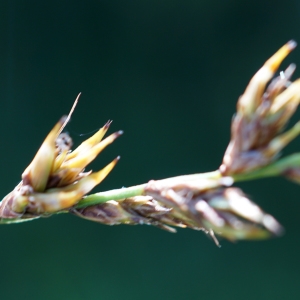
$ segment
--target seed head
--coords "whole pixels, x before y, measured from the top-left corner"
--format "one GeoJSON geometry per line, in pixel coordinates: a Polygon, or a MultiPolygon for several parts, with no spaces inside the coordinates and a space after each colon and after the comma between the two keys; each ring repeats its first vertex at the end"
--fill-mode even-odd
{"type": "Polygon", "coordinates": [[[22,181],[17,185],[15,189],[4,198],[0,204],[0,218],[8,222],[17,220],[37,217],[41,215],[46,215],[70,208],[74,205],[83,197],[104,179],[116,164],[120,157],[118,157],[100,171],[94,173],[84,171],[86,166],[95,159],[100,152],[123,133],[120,131],[112,134],[103,140],[102,139],[109,127],[112,121],[109,121],[95,134],[84,142],[73,151],[71,151],[72,141],[68,134],[61,132],[69,119],[71,115],[62,117],[50,132],[46,138],[32,161],[22,174],[22,181]]]}
{"type": "Polygon", "coordinates": [[[174,227],[189,228],[196,230],[201,230],[209,234],[218,245],[215,234],[232,241],[243,239],[261,239],[281,234],[283,230],[280,224],[270,215],[263,212],[263,210],[245,196],[239,188],[225,187],[231,185],[233,181],[229,178],[209,179],[191,179],[187,176],[181,177],[149,182],[146,186],[144,190],[145,195],[128,198],[117,201],[112,200],[105,203],[90,206],[82,208],[71,208],[70,212],[82,218],[108,225],[127,224],[133,225],[140,224],[152,225],[172,232],[176,231],[174,227]]]}
{"type": "Polygon", "coordinates": [[[296,123],[291,129],[283,133],[280,133],[297,108],[300,98],[300,78],[294,82],[289,81],[295,69],[295,65],[291,65],[277,77],[272,80],[268,87],[265,86],[273,76],[282,61],[296,46],[295,41],[290,41],[277,51],[252,78],[244,93],[240,98],[237,105],[237,112],[233,119],[231,127],[231,140],[225,153],[220,170],[223,175],[231,175],[248,172],[268,164],[276,158],[282,149],[300,133],[300,122],[296,123]]]}
{"type": "Polygon", "coordinates": [[[265,213],[254,203],[246,197],[240,189],[231,187],[224,187],[220,186],[224,178],[218,181],[219,187],[215,187],[204,189],[201,187],[197,189],[197,183],[192,181],[178,184],[170,182],[166,185],[163,181],[150,181],[145,190],[146,194],[151,196],[158,201],[171,207],[181,216],[185,216],[184,220],[189,220],[190,227],[200,228],[214,236],[214,233],[230,240],[247,239],[255,239],[266,238],[272,235],[278,235],[282,233],[282,228],[278,222],[271,216],[265,213]]]}

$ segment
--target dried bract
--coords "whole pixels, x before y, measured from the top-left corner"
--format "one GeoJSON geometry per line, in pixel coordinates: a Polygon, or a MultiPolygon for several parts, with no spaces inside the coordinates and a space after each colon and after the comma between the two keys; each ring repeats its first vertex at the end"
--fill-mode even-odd
{"type": "Polygon", "coordinates": [[[150,181],[145,189],[145,193],[162,203],[174,209],[170,214],[184,216],[184,218],[191,228],[202,228],[214,237],[214,233],[230,240],[249,239],[257,239],[266,238],[273,235],[278,235],[282,233],[282,228],[278,222],[270,215],[265,213],[255,204],[246,197],[239,188],[235,188],[217,187],[205,189],[201,188],[197,189],[198,183],[191,181],[192,182],[174,183],[170,182],[167,184],[163,181],[150,181]]]}
{"type": "Polygon", "coordinates": [[[273,161],[284,147],[300,133],[300,122],[284,133],[280,133],[297,108],[300,98],[300,78],[291,84],[290,79],[295,69],[293,64],[289,66],[285,72],[281,72],[279,77],[272,80],[268,87],[265,86],[273,76],[283,59],[295,48],[296,44],[294,41],[290,41],[275,53],[254,76],[251,80],[244,93],[240,98],[237,105],[237,112],[233,119],[231,129],[231,140],[224,156],[220,170],[223,175],[231,175],[245,173],[266,165],[273,161]]]}
{"type": "Polygon", "coordinates": [[[183,228],[192,227],[195,229],[192,223],[182,215],[175,212],[172,208],[157,201],[150,196],[134,196],[136,197],[127,198],[123,200],[119,201],[110,200],[102,204],[94,205],[83,208],[74,208],[70,209],[70,212],[80,217],[88,220],[97,222],[102,224],[111,225],[127,224],[128,225],[139,225],[141,224],[152,225],[171,232],[176,232],[176,230],[169,226],[174,226],[183,228]]]}

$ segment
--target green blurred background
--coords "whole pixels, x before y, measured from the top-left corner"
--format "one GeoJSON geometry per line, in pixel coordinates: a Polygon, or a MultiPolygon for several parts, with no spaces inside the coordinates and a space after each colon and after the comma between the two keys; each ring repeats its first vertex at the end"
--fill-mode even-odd
{"type": "MultiPolygon", "coordinates": [[[[110,119],[114,120],[110,132],[123,129],[126,134],[104,151],[92,166],[96,171],[120,154],[122,158],[114,171],[96,191],[128,186],[156,179],[189,173],[210,171],[218,168],[229,139],[229,127],[237,100],[251,77],[269,56],[291,38],[300,41],[300,1],[258,0],[234,1],[218,0],[66,1],[32,1],[0,0],[0,38],[1,148],[1,195],[6,195],[19,182],[21,173],[29,163],[45,136],[59,118],[68,112],[77,94],[82,91],[80,102],[67,129],[77,144],[110,119]]],[[[267,211],[274,215],[286,227],[286,234],[281,238],[258,242],[239,242],[235,244],[222,240],[220,250],[203,233],[180,229],[176,235],[146,226],[119,226],[109,227],[66,215],[57,216],[17,225],[1,225],[0,230],[0,299],[236,299],[300,299],[299,225],[300,187],[280,178],[246,183],[239,186],[267,211]]],[[[300,49],[296,49],[282,65],[282,70],[292,61],[300,63],[300,49]]],[[[300,149],[299,139],[284,152],[292,152],[300,149]]]]}

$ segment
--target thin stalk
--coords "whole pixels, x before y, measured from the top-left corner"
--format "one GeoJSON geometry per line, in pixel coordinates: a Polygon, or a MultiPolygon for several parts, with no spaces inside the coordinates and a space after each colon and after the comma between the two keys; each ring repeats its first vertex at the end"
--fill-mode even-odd
{"type": "Polygon", "coordinates": [[[133,186],[132,187],[116,189],[103,192],[101,192],[89,195],[84,198],[78,202],[75,208],[80,208],[93,205],[104,203],[111,200],[115,200],[116,201],[144,194],[144,189],[146,185],[147,184],[143,184],[139,185],[133,186]]]}
{"type": "Polygon", "coordinates": [[[286,171],[291,168],[295,168],[300,166],[300,156],[299,152],[294,154],[290,155],[272,163],[260,169],[244,174],[242,174],[234,175],[233,178],[235,182],[241,181],[245,181],[263,178],[270,177],[280,176],[281,175],[286,171]]]}
{"type": "MultiPolygon", "coordinates": [[[[87,196],[78,202],[75,208],[80,208],[88,206],[100,204],[112,200],[118,201],[124,199],[135,196],[144,195],[144,190],[147,184],[147,183],[142,184],[125,188],[116,189],[108,191],[92,194],[87,196]]],[[[183,182],[191,180],[201,179],[205,178],[206,179],[216,179],[222,177],[219,171],[217,169],[216,171],[204,173],[195,174],[179,176],[169,178],[160,180],[160,181],[165,182],[171,181],[174,182],[178,181],[179,182],[183,182]]]]}
{"type": "MultiPolygon", "coordinates": [[[[286,170],[292,167],[300,166],[300,154],[297,153],[281,159],[269,165],[257,170],[255,170],[246,174],[238,174],[232,176],[234,182],[238,182],[251,180],[269,177],[279,176],[286,170]]],[[[93,205],[104,203],[111,200],[119,201],[127,198],[142,195],[146,195],[144,190],[147,184],[148,183],[144,183],[139,185],[107,191],[97,193],[89,195],[79,201],[75,208],[81,208],[93,205]]],[[[159,181],[167,184],[169,180],[173,183],[182,183],[193,180],[202,179],[218,179],[223,178],[219,170],[215,170],[217,171],[187,175],[178,176],[160,180],[159,181]]]]}

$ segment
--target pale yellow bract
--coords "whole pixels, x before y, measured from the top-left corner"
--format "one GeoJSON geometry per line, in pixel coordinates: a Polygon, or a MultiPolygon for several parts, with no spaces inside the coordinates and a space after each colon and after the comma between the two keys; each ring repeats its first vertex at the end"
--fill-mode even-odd
{"type": "Polygon", "coordinates": [[[72,140],[65,134],[61,133],[69,118],[77,102],[77,99],[69,115],[61,118],[59,122],[55,125],[46,138],[31,163],[22,174],[22,180],[18,186],[9,194],[4,198],[0,204],[1,217],[4,219],[8,218],[29,218],[45,214],[49,214],[70,208],[74,205],[105,178],[117,163],[119,156],[115,159],[103,169],[97,172],[84,172],[85,167],[96,158],[99,153],[108,145],[121,135],[122,131],[117,132],[112,134],[103,140],[102,139],[108,129],[111,122],[109,121],[95,134],[84,142],[72,152],[69,144],[72,140]]]}

